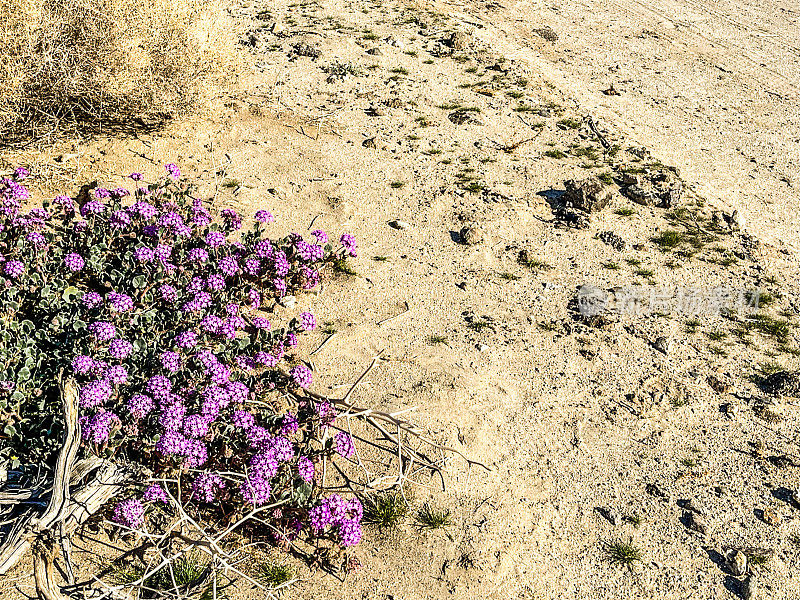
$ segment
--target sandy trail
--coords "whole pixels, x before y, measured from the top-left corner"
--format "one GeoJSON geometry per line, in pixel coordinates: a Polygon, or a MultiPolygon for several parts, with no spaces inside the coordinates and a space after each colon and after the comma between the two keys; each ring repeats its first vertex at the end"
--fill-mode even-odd
{"type": "Polygon", "coordinates": [[[800,159],[800,10],[794,2],[739,2],[703,0],[582,0],[559,4],[543,1],[439,6],[440,11],[467,10],[469,20],[486,26],[475,33],[486,40],[508,40],[505,51],[535,64],[562,89],[574,96],[586,110],[612,123],[680,169],[688,181],[712,202],[741,210],[753,232],[766,241],[787,246],[795,255],[800,249],[800,182],[797,177],[800,159]],[[560,38],[553,44],[544,40],[534,30],[547,25],[553,28],[560,38]],[[621,95],[603,95],[612,85],[621,95]]]}

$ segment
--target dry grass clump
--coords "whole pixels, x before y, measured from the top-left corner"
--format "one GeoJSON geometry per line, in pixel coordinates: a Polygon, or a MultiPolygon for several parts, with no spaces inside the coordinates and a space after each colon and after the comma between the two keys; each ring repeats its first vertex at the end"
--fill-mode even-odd
{"type": "Polygon", "coordinates": [[[157,126],[173,116],[186,113],[207,96],[210,83],[232,67],[234,44],[229,21],[218,0],[0,0],[0,137],[6,144],[15,145],[58,131],[92,132],[157,126]]]}

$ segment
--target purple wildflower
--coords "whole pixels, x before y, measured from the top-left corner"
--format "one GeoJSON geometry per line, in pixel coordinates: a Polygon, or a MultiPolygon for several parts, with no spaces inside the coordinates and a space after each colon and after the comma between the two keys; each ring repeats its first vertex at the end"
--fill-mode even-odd
{"type": "Polygon", "coordinates": [[[94,292],[86,292],[82,297],[81,301],[85,307],[90,309],[102,303],[104,299],[98,293],[94,292]]]}
{"type": "Polygon", "coordinates": [[[169,164],[165,164],[165,169],[169,176],[174,179],[178,179],[180,177],[181,173],[179,169],[176,164],[172,163],[167,163],[169,164]]]}
{"type": "Polygon", "coordinates": [[[233,413],[232,417],[232,421],[234,425],[240,428],[247,430],[254,426],[255,422],[255,418],[250,412],[242,410],[238,410],[233,413]]]}
{"type": "Polygon", "coordinates": [[[64,264],[70,271],[75,272],[81,271],[84,268],[85,264],[83,257],[76,253],[70,253],[64,256],[64,264]]]}
{"type": "Polygon", "coordinates": [[[117,338],[110,341],[108,349],[109,356],[117,360],[123,360],[129,356],[133,349],[133,345],[127,340],[117,338]]]}
{"type": "Polygon", "coordinates": [[[273,215],[267,210],[261,209],[255,213],[254,217],[257,222],[264,223],[271,223],[275,220],[273,215]]]}
{"type": "Polygon", "coordinates": [[[154,409],[154,400],[148,396],[141,394],[136,394],[129,399],[127,403],[127,408],[131,415],[138,419],[144,418],[146,416],[154,409]]]}
{"type": "Polygon", "coordinates": [[[104,380],[98,380],[85,383],[80,390],[80,406],[83,408],[91,408],[99,406],[108,400],[113,392],[113,390],[109,382],[104,380]]]}
{"type": "Polygon", "coordinates": [[[136,530],[144,524],[145,510],[143,504],[138,499],[129,499],[118,503],[114,510],[113,520],[117,523],[136,530]]]}
{"type": "Polygon", "coordinates": [[[314,477],[315,469],[314,463],[307,457],[301,456],[298,460],[298,473],[301,479],[308,483],[312,482],[314,477]]]}
{"type": "Polygon", "coordinates": [[[352,437],[347,432],[338,432],[335,437],[335,445],[337,453],[345,458],[351,458],[355,450],[352,437]]]}
{"type": "Polygon", "coordinates": [[[298,318],[299,325],[301,330],[306,331],[310,331],[316,328],[317,323],[315,318],[313,314],[309,312],[301,312],[298,318]]]}
{"type": "Polygon", "coordinates": [[[88,329],[98,341],[108,341],[116,337],[116,329],[113,324],[105,321],[98,321],[89,325],[88,329]]]}
{"type": "Polygon", "coordinates": [[[134,257],[137,262],[144,263],[150,262],[154,259],[155,255],[154,251],[150,248],[145,246],[139,246],[134,252],[134,257]]]}
{"type": "Polygon", "coordinates": [[[206,236],[205,240],[208,245],[213,248],[217,248],[225,244],[225,235],[218,231],[210,231],[206,236]]]}
{"type": "Polygon", "coordinates": [[[25,271],[25,265],[21,261],[15,260],[11,260],[6,262],[4,266],[4,273],[12,279],[16,279],[20,277],[25,271]]]}
{"type": "Polygon", "coordinates": [[[94,365],[94,361],[91,357],[84,355],[78,355],[73,358],[72,363],[72,369],[75,374],[86,374],[92,369],[94,365]]]}
{"type": "Polygon", "coordinates": [[[218,492],[222,490],[226,487],[222,478],[217,473],[201,473],[195,480],[192,485],[193,494],[200,502],[211,503],[216,500],[218,492]]]}
{"type": "Polygon", "coordinates": [[[126,368],[119,365],[111,366],[105,371],[105,378],[112,383],[117,384],[122,384],[126,382],[128,378],[128,373],[126,368]]]}
{"type": "Polygon", "coordinates": [[[340,243],[348,254],[353,257],[357,257],[356,251],[356,247],[357,247],[355,238],[353,235],[345,233],[340,237],[340,243]]]}
{"type": "Polygon", "coordinates": [[[311,386],[313,379],[312,373],[310,369],[304,365],[297,365],[288,372],[295,385],[302,388],[306,389],[311,386]]]}
{"type": "Polygon", "coordinates": [[[154,483],[147,487],[143,495],[144,500],[150,502],[161,502],[165,504],[169,504],[169,497],[167,493],[160,484],[154,483]]]}

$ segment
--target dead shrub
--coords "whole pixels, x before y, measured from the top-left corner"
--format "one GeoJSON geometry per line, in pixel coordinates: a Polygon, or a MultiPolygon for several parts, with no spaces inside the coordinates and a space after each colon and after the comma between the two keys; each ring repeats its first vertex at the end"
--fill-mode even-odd
{"type": "Polygon", "coordinates": [[[215,82],[232,70],[234,44],[229,19],[216,0],[0,0],[0,139],[7,145],[18,145],[52,132],[91,133],[117,128],[125,130],[157,126],[174,116],[185,114],[206,99],[215,82]]]}

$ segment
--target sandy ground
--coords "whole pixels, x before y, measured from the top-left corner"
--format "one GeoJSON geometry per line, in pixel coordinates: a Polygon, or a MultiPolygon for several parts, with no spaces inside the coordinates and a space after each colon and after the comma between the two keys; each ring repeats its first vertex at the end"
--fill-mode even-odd
{"type": "MultiPolygon", "coordinates": [[[[74,178],[117,177],[143,166],[155,173],[160,162],[173,161],[201,179],[220,205],[232,205],[249,215],[264,205],[276,214],[275,234],[316,228],[356,234],[360,248],[354,276],[331,279],[323,294],[303,300],[338,333],[314,358],[319,392],[336,394],[380,353],[384,358],[355,394],[357,403],[373,407],[417,407],[415,419],[438,439],[489,465],[489,472],[450,460],[443,494],[434,481],[416,490],[412,513],[426,500],[451,509],[455,523],[445,531],[419,532],[409,521],[391,532],[369,531],[356,553],[364,568],[341,580],[297,565],[301,579],[288,597],[387,600],[455,597],[469,599],[728,599],[742,596],[742,577],[732,574],[721,556],[734,547],[770,556],[765,564],[752,567],[758,598],[800,598],[800,521],[789,494],[798,487],[798,406],[795,398],[767,396],[754,382],[776,368],[798,369],[798,216],[798,12],[786,4],[584,2],[579,4],[417,3],[325,0],[299,5],[247,0],[233,10],[249,68],[234,91],[208,115],[176,124],[162,134],[55,148],[41,155],[6,156],[6,161],[29,161],[45,194],[74,178]],[[664,208],[634,204],[611,183],[612,201],[583,230],[564,226],[553,213],[566,179],[636,171],[658,161],[681,168],[689,225],[675,222],[664,208]],[[678,294],[693,287],[705,298],[719,287],[765,290],[764,314],[787,322],[783,340],[754,325],[753,315],[688,314],[677,305],[678,294]],[[589,322],[571,307],[578,287],[587,284],[607,290],[627,285],[662,291],[670,300],[661,308],[589,322]],[[659,247],[652,238],[665,230],[696,232],[691,217],[708,233],[695,246],[659,247]],[[643,558],[630,568],[612,564],[604,547],[614,540],[632,543],[643,558]],[[616,152],[606,152],[583,120],[590,114],[616,152]],[[725,229],[734,207],[744,214],[746,231],[725,229]],[[626,242],[621,250],[597,237],[610,230],[626,242]],[[703,515],[705,534],[692,529],[693,508],[703,515]]],[[[22,569],[12,579],[21,591],[32,591],[22,569]]],[[[241,587],[236,596],[260,596],[241,587]]]]}

